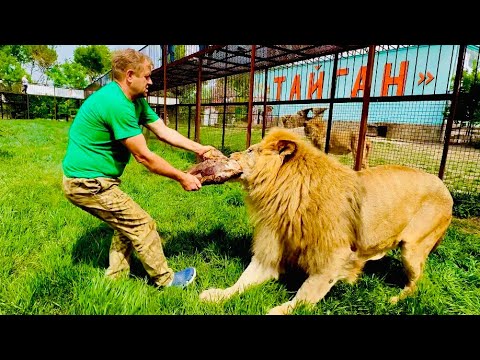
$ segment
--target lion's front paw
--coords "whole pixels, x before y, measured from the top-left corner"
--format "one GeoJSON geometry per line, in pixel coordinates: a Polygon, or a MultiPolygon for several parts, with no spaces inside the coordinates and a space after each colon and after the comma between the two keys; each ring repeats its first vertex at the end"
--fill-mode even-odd
{"type": "Polygon", "coordinates": [[[267,314],[268,315],[286,315],[290,314],[293,309],[291,305],[288,303],[277,306],[271,309],[267,314]]]}
{"type": "Polygon", "coordinates": [[[221,289],[213,288],[205,290],[199,296],[201,301],[212,302],[218,302],[223,300],[227,298],[225,294],[225,290],[221,289]]]}
{"type": "Polygon", "coordinates": [[[399,303],[397,302],[401,299],[400,298],[399,296],[394,296],[389,299],[390,304],[394,304],[399,303]]]}

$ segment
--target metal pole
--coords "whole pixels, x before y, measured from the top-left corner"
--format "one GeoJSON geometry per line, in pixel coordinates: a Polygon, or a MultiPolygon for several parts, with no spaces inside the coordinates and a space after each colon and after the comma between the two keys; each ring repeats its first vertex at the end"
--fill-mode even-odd
{"type": "Polygon", "coordinates": [[[453,96],[447,121],[444,140],[444,144],[440,166],[438,177],[443,180],[448,152],[453,121],[455,117],[456,108],[458,100],[460,85],[463,73],[464,60],[465,56],[466,49],[466,45],[460,45],[454,82],[453,96]]]}
{"type": "Polygon", "coordinates": [[[267,108],[267,99],[268,79],[268,68],[265,68],[264,85],[264,95],[263,112],[262,131],[262,139],[265,135],[266,126],[267,108]]]}
{"type": "Polygon", "coordinates": [[[55,92],[55,87],[53,88],[54,94],[54,119],[57,120],[57,106],[55,92]]]}
{"type": "Polygon", "coordinates": [[[194,139],[196,142],[200,142],[200,119],[202,91],[202,83],[201,79],[202,75],[202,64],[203,60],[202,58],[198,58],[199,62],[198,68],[198,72],[196,92],[196,108],[195,129],[195,134],[194,139]]]}
{"type": "Polygon", "coordinates": [[[248,111],[247,120],[247,131],[246,148],[250,147],[251,141],[252,116],[253,94],[254,82],[255,60],[256,45],[252,45],[251,48],[251,64],[250,68],[249,91],[248,111]]]}
{"type": "Polygon", "coordinates": [[[227,89],[227,76],[225,76],[224,79],[224,92],[223,109],[223,113],[222,132],[222,151],[224,150],[225,146],[224,141],[225,143],[225,139],[226,119],[226,101],[227,95],[226,97],[227,89]]]}
{"type": "Polygon", "coordinates": [[[333,120],[333,99],[335,98],[336,88],[337,75],[338,61],[338,53],[335,53],[333,68],[332,77],[332,83],[330,96],[329,107],[329,111],[327,128],[326,137],[325,148],[325,152],[328,153],[329,151],[329,145],[331,133],[332,124],[333,120]]]}
{"type": "Polygon", "coordinates": [[[163,57],[164,79],[163,83],[164,87],[164,107],[163,112],[164,122],[166,126],[167,124],[167,99],[166,101],[167,95],[167,60],[165,55],[167,54],[167,48],[166,50],[167,45],[163,45],[164,50],[163,51],[164,56],[163,57]]]}
{"type": "Polygon", "coordinates": [[[175,89],[175,130],[179,131],[178,130],[178,85],[175,89]]]}
{"type": "Polygon", "coordinates": [[[191,107],[192,106],[188,105],[188,121],[187,125],[188,127],[187,134],[188,132],[188,137],[190,140],[191,132],[191,107]]]}
{"type": "MultiPolygon", "coordinates": [[[[226,122],[227,102],[227,86],[228,80],[226,75],[224,78],[224,88],[223,107],[223,112],[222,131],[222,151],[226,150],[225,149],[225,140],[226,122]]],[[[225,53],[224,58],[225,62],[227,58],[227,53],[225,53]]]]}
{"type": "Polygon", "coordinates": [[[354,169],[357,171],[361,169],[361,167],[363,156],[363,151],[364,147],[367,128],[367,122],[370,99],[370,95],[372,79],[374,61],[375,51],[375,45],[370,45],[369,48],[367,64],[365,84],[363,98],[362,112],[359,132],[359,136],[356,156],[354,169]]]}

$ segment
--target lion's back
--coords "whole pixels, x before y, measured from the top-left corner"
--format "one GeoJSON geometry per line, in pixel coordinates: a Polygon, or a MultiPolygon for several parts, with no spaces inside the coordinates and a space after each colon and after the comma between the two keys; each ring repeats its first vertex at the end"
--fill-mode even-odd
{"type": "Polygon", "coordinates": [[[384,190],[382,191],[387,197],[389,192],[397,198],[401,198],[412,193],[435,194],[444,198],[451,199],[451,195],[442,180],[437,176],[420,169],[399,165],[381,165],[362,170],[358,173],[363,184],[372,192],[380,191],[379,188],[384,190]]]}
{"type": "Polygon", "coordinates": [[[428,206],[437,211],[442,212],[446,219],[452,217],[453,199],[448,189],[440,178],[422,170],[399,165],[381,165],[358,172],[361,189],[360,193],[361,221],[364,228],[381,232],[385,234],[389,232],[395,233],[397,229],[403,226],[423,207],[428,206]]]}

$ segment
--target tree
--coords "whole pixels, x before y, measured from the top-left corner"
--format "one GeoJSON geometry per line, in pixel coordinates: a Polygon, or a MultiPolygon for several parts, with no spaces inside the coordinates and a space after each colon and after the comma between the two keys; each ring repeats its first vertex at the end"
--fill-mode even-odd
{"type": "Polygon", "coordinates": [[[480,123],[480,77],[478,63],[474,61],[471,72],[464,71],[462,79],[462,83],[460,91],[463,96],[463,101],[459,101],[460,116],[468,122],[467,136],[474,147],[480,148],[480,141],[478,138],[474,138],[473,133],[474,128],[480,123]]]}
{"type": "Polygon", "coordinates": [[[246,102],[248,101],[249,93],[249,73],[242,73],[244,74],[239,74],[231,77],[231,83],[230,83],[234,91],[234,93],[236,97],[235,101],[246,102]]]}
{"type": "Polygon", "coordinates": [[[63,64],[55,65],[47,72],[47,76],[51,79],[56,87],[68,87],[72,88],[81,89],[85,88],[88,84],[86,78],[87,74],[87,70],[81,65],[77,63],[67,61],[63,64]]]}
{"type": "Polygon", "coordinates": [[[465,118],[469,121],[474,124],[480,123],[480,76],[479,69],[477,61],[474,60],[471,72],[463,71],[461,90],[468,95],[465,102],[465,118]]]}
{"type": "Polygon", "coordinates": [[[87,46],[81,46],[77,47],[74,51],[74,62],[79,64],[83,66],[86,70],[87,76],[90,83],[94,81],[98,77],[106,73],[110,69],[111,65],[111,53],[109,49],[106,45],[91,45],[87,46]]]}
{"type": "MultiPolygon", "coordinates": [[[[465,70],[463,72],[455,114],[454,122],[458,124],[461,128],[467,125],[466,135],[469,140],[467,140],[476,147],[480,147],[480,141],[473,138],[473,130],[480,122],[480,69],[476,60],[474,61],[470,72],[465,70]]],[[[444,114],[445,118],[447,118],[450,112],[450,108],[448,105],[445,109],[444,114]]],[[[454,76],[453,78],[452,76],[450,89],[453,89],[454,76]]]]}
{"type": "Polygon", "coordinates": [[[22,65],[28,63],[32,61],[32,58],[30,46],[26,45],[11,45],[7,46],[9,47],[11,55],[15,57],[22,65]]]}
{"type": "Polygon", "coordinates": [[[20,82],[22,77],[25,73],[25,70],[22,68],[22,64],[19,60],[15,54],[20,54],[21,50],[12,45],[0,45],[0,78],[2,81],[0,84],[0,89],[8,91],[16,91],[20,92],[20,82]]]}
{"type": "Polygon", "coordinates": [[[34,68],[37,67],[41,74],[39,80],[40,83],[46,81],[45,75],[48,70],[56,63],[58,56],[54,45],[29,45],[28,49],[30,53],[31,61],[31,68],[30,75],[32,75],[34,68]]]}

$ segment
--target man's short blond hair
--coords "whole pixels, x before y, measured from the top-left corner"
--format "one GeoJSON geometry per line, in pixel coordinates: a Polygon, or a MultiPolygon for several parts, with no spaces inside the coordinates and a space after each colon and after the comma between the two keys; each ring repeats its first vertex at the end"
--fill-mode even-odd
{"type": "Polygon", "coordinates": [[[112,56],[112,73],[113,79],[121,80],[125,77],[125,72],[129,69],[133,69],[137,75],[143,68],[143,65],[147,60],[153,68],[153,62],[150,57],[138,51],[130,48],[113,51],[112,56]]]}

